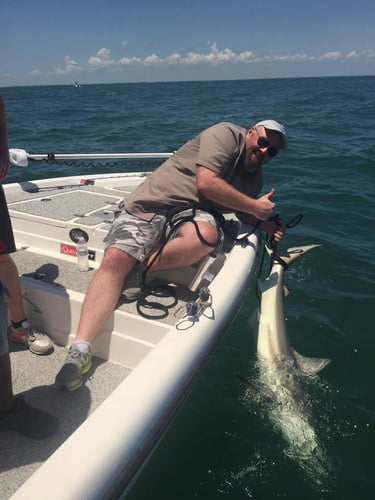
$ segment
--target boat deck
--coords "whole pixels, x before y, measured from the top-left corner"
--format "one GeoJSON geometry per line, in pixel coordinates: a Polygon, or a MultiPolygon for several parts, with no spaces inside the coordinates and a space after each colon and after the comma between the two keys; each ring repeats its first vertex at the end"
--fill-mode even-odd
{"type": "MultiPolygon", "coordinates": [[[[67,290],[85,294],[88,286],[94,275],[96,269],[91,268],[86,272],[78,272],[76,263],[68,262],[59,258],[48,256],[25,249],[20,248],[12,257],[16,263],[22,282],[26,283],[37,282],[40,284],[45,284],[57,290],[67,290]]],[[[196,292],[189,290],[186,286],[166,281],[168,280],[155,278],[154,282],[158,283],[168,284],[173,287],[177,300],[176,304],[169,308],[169,313],[166,317],[160,318],[156,318],[160,314],[160,310],[154,310],[155,318],[161,322],[171,325],[175,324],[178,320],[175,313],[188,302],[196,298],[196,292]]],[[[138,315],[136,302],[127,300],[124,293],[120,298],[116,311],[121,311],[130,314],[138,315]]],[[[128,278],[124,284],[124,292],[129,288],[141,286],[141,268],[137,267],[128,278]]],[[[173,302],[171,297],[158,297],[157,301],[165,306],[169,306],[173,302]]],[[[147,314],[153,315],[152,310],[148,309],[147,314]]],[[[154,296],[151,300],[155,300],[154,296]]]]}
{"type": "Polygon", "coordinates": [[[105,362],[94,356],[93,361],[93,370],[87,378],[84,386],[77,391],[72,392],[56,389],[53,384],[57,372],[63,364],[66,354],[66,348],[56,346],[54,352],[47,356],[38,356],[25,349],[23,345],[11,344],[11,356],[13,387],[15,395],[22,392],[27,403],[56,415],[60,421],[59,432],[53,437],[42,440],[35,440],[24,437],[14,432],[0,433],[0,496],[1,500],[7,500],[40,466],[80,425],[112,392],[131,371],[127,368],[110,362],[105,362]]]}

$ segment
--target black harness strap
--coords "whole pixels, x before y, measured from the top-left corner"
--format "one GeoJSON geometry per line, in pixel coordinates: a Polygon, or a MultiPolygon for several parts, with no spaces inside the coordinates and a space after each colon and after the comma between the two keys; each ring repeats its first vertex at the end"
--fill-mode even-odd
{"type": "Polygon", "coordinates": [[[160,255],[168,242],[183,224],[190,222],[193,223],[198,237],[202,243],[212,248],[216,248],[221,243],[220,228],[223,228],[225,220],[222,215],[212,210],[204,210],[213,216],[217,224],[218,237],[215,243],[210,243],[204,238],[199,229],[198,223],[194,220],[197,209],[193,207],[190,214],[181,215],[181,212],[185,212],[188,208],[184,208],[167,216],[163,229],[161,240],[162,243],[155,255],[142,274],[142,291],[137,300],[137,311],[140,315],[149,319],[162,319],[168,316],[168,310],[176,305],[178,301],[175,288],[164,284],[152,284],[146,285],[146,276],[153,264],[160,255]],[[147,300],[149,296],[160,297],[171,297],[175,300],[167,306],[159,302],[147,300]],[[142,308],[162,311],[159,315],[155,314],[150,315],[144,312],[142,308]]]}
{"type": "MultiPolygon", "coordinates": [[[[271,238],[268,245],[272,252],[270,256],[270,270],[275,261],[279,263],[285,270],[289,267],[287,263],[277,254],[277,246],[273,238],[271,238]]],[[[285,223],[285,227],[289,229],[294,227],[301,222],[302,218],[303,218],[303,214],[299,214],[291,219],[289,222],[285,223]]],[[[269,220],[274,222],[280,227],[284,226],[282,220],[278,214],[274,215],[276,216],[270,218],[269,220]]]]}

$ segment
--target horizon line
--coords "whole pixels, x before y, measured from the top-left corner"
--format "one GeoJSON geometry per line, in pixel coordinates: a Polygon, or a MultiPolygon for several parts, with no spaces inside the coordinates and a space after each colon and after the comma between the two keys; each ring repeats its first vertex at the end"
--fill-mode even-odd
{"type": "MultiPolygon", "coordinates": [[[[361,74],[357,75],[335,75],[303,76],[298,76],[262,77],[246,78],[200,79],[176,80],[164,80],[146,81],[118,82],[109,82],[83,83],[79,81],[80,86],[101,85],[116,85],[153,84],[176,83],[188,83],[211,82],[243,81],[264,80],[312,79],[321,78],[362,78],[375,77],[375,74],[361,74]]],[[[0,88],[12,88],[33,87],[56,86],[74,86],[76,80],[69,83],[57,83],[35,84],[9,85],[0,85],[0,88]]]]}

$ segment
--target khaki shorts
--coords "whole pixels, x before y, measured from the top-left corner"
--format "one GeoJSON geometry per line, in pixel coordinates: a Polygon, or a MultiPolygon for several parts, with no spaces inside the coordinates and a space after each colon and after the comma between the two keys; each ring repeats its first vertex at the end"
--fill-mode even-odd
{"type": "MultiPolygon", "coordinates": [[[[108,235],[104,238],[105,250],[111,247],[117,248],[127,253],[138,261],[142,262],[150,256],[159,246],[161,238],[167,218],[165,214],[156,214],[151,221],[145,221],[129,213],[124,208],[113,222],[108,235]]],[[[223,238],[223,234],[216,221],[213,215],[197,208],[194,219],[197,222],[207,222],[214,226],[219,231],[221,242],[223,238]]],[[[192,213],[191,208],[178,213],[178,216],[186,216],[192,213]]],[[[175,234],[171,233],[171,229],[167,229],[166,236],[174,238],[175,234]]]]}

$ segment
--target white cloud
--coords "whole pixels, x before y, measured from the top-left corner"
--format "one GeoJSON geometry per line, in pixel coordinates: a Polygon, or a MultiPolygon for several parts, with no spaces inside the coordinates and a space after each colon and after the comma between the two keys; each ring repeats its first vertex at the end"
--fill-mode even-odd
{"type": "Polygon", "coordinates": [[[357,51],[354,50],[350,52],[346,55],[346,59],[349,60],[353,59],[357,59],[359,56],[357,52],[357,51]]]}
{"type": "Polygon", "coordinates": [[[277,54],[270,52],[265,55],[257,57],[255,62],[277,62],[298,63],[302,63],[315,60],[315,58],[305,53],[283,54],[277,54]]]}
{"type": "Polygon", "coordinates": [[[117,63],[119,67],[134,64],[141,64],[142,62],[143,61],[139,58],[135,57],[123,57],[117,61],[117,63]]]}
{"type": "Polygon", "coordinates": [[[144,60],[144,64],[147,65],[158,65],[164,62],[162,58],[161,58],[155,54],[151,54],[153,55],[147,56],[144,60]]]}
{"type": "Polygon", "coordinates": [[[345,57],[345,60],[349,61],[361,59],[373,59],[375,56],[375,51],[371,49],[367,50],[361,51],[360,52],[353,50],[347,53],[345,57]]]}
{"type": "Polygon", "coordinates": [[[81,65],[69,56],[66,56],[64,62],[65,62],[64,66],[60,66],[60,65],[56,68],[55,73],[60,74],[69,74],[69,73],[81,71],[84,68],[81,65]]]}
{"type": "Polygon", "coordinates": [[[321,61],[324,60],[330,60],[328,61],[337,60],[335,61],[342,59],[343,57],[341,52],[339,51],[330,51],[318,57],[317,60],[321,61]]]}
{"type": "Polygon", "coordinates": [[[183,62],[183,60],[182,56],[178,53],[171,53],[166,59],[166,63],[169,64],[179,64],[183,62]]]}
{"type": "Polygon", "coordinates": [[[109,60],[110,54],[110,50],[105,48],[101,48],[97,53],[96,56],[101,59],[109,60]]]}
{"type": "Polygon", "coordinates": [[[251,51],[247,51],[241,52],[237,54],[230,49],[219,50],[216,43],[212,43],[210,47],[211,48],[211,52],[207,54],[202,54],[193,52],[189,52],[185,58],[180,56],[177,54],[175,55],[180,57],[180,63],[189,64],[193,64],[208,63],[216,65],[228,62],[234,63],[239,62],[246,63],[255,61],[255,54],[251,51]]]}
{"type": "MultiPolygon", "coordinates": [[[[185,55],[175,52],[163,57],[153,53],[143,58],[135,56],[127,57],[122,57],[118,59],[112,57],[110,50],[104,47],[98,50],[95,55],[90,56],[86,64],[81,64],[77,62],[69,56],[65,57],[64,65],[56,67],[55,72],[59,74],[66,74],[83,70],[84,69],[91,71],[106,70],[117,70],[129,65],[150,66],[162,66],[183,65],[187,66],[203,64],[209,65],[234,64],[290,63],[298,64],[307,62],[352,61],[361,58],[373,58],[375,54],[374,50],[370,50],[359,52],[355,50],[349,51],[346,55],[339,51],[328,51],[319,55],[311,55],[304,53],[280,54],[270,52],[260,55],[256,55],[252,50],[246,50],[238,52],[228,48],[220,50],[215,42],[209,42],[210,51],[207,53],[189,52],[185,55]]],[[[128,49],[128,41],[124,40],[121,44],[121,49],[128,49]]]]}
{"type": "Polygon", "coordinates": [[[240,62],[250,62],[255,61],[256,57],[254,53],[251,51],[244,51],[237,55],[237,61],[240,62]]]}
{"type": "Polygon", "coordinates": [[[117,61],[110,59],[110,50],[105,48],[100,48],[102,49],[98,50],[95,56],[91,56],[88,61],[88,69],[92,71],[103,69],[107,69],[115,67],[118,65],[117,61]]]}

